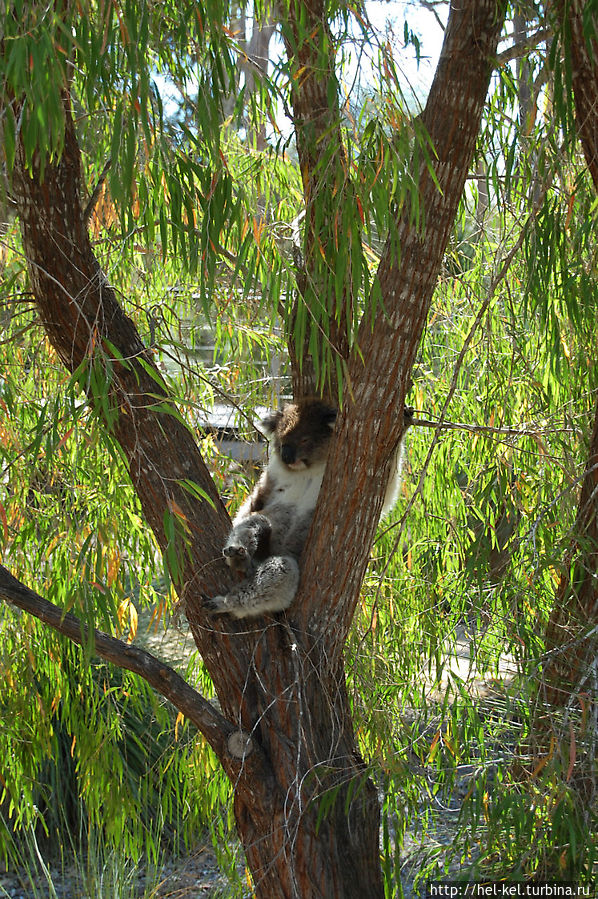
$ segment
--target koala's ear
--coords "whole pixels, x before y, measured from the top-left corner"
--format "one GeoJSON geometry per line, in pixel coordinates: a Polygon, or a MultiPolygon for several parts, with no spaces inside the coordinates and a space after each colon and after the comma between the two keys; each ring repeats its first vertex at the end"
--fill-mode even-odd
{"type": "Polygon", "coordinates": [[[282,411],[277,410],[263,418],[260,423],[260,428],[266,435],[272,435],[275,431],[277,426],[282,418],[282,411]]]}
{"type": "Polygon", "coordinates": [[[328,425],[331,429],[334,428],[337,416],[337,410],[331,407],[327,407],[323,412],[323,422],[328,425]]]}

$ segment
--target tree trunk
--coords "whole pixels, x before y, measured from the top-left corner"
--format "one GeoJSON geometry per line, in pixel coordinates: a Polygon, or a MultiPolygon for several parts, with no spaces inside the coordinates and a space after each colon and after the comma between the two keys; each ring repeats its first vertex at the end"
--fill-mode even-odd
{"type": "Polygon", "coordinates": [[[596,190],[598,191],[598,111],[597,107],[598,93],[598,42],[597,37],[598,17],[594,8],[592,15],[588,15],[590,4],[580,0],[559,0],[555,7],[563,33],[563,37],[571,67],[571,76],[574,95],[577,128],[588,167],[596,190]]]}
{"type": "Polygon", "coordinates": [[[598,673],[595,668],[598,655],[598,636],[596,632],[598,615],[598,401],[594,415],[594,424],[576,519],[574,544],[564,562],[555,602],[546,633],[546,649],[549,654],[545,665],[542,695],[549,707],[561,707],[570,703],[574,694],[594,696],[598,695],[598,673]]]}
{"type": "Polygon", "coordinates": [[[21,148],[15,174],[15,192],[32,286],[44,328],[68,370],[77,371],[92,403],[122,449],[145,515],[168,559],[172,555],[165,515],[175,522],[177,559],[173,576],[198,647],[217,689],[229,739],[211,740],[235,788],[235,816],[259,898],[380,897],[384,894],[379,858],[379,813],[377,792],[357,751],[345,686],[342,653],[369,556],[394,450],[402,432],[404,395],[444,251],[472,157],[502,20],[503,5],[490,0],[465,0],[452,6],[441,59],[423,119],[437,154],[434,164],[440,191],[427,168],[420,171],[420,189],[426,224],[416,230],[407,213],[398,224],[402,253],[398,261],[389,242],[380,266],[379,278],[384,304],[373,325],[364,322],[359,335],[360,354],[349,358],[353,402],[347,404],[340,421],[303,564],[302,586],[296,602],[285,616],[238,622],[205,616],[201,594],[220,592],[231,576],[219,557],[229,522],[191,435],[177,417],[165,411],[168,401],[159,376],[131,321],[122,312],[93,255],[81,210],[80,160],[69,100],[65,96],[66,144],[60,162],[26,170],[21,148]],[[190,495],[183,482],[191,480],[207,493],[214,505],[190,495]]]}
{"type": "Polygon", "coordinates": [[[372,327],[369,320],[362,321],[357,340],[361,355],[351,357],[348,376],[353,396],[337,423],[321,494],[332,492],[331,481],[341,479],[338,501],[331,509],[323,503],[318,506],[303,564],[305,589],[314,600],[301,606],[301,621],[306,630],[325,620],[326,642],[344,644],[368,561],[366,554],[347,568],[346,546],[362,541],[369,547],[373,539],[396,447],[402,433],[405,393],[446,246],[473,155],[505,7],[490,0],[451,4],[442,52],[421,123],[433,144],[435,179],[424,164],[419,173],[419,195],[424,227],[414,226],[408,207],[397,225],[398,241],[388,239],[377,273],[384,311],[378,314],[372,327]],[[344,603],[337,603],[334,586],[343,584],[344,603]],[[400,247],[400,259],[395,251],[397,241],[400,247]],[[334,527],[335,520],[344,524],[334,527]]]}
{"type": "MultiPolygon", "coordinates": [[[[598,403],[597,399],[588,457],[582,482],[572,545],[563,562],[560,579],[545,638],[545,659],[530,736],[530,748],[534,756],[555,757],[570,784],[576,786],[585,803],[590,795],[596,795],[596,741],[598,737],[598,570],[598,403]],[[582,713],[578,727],[575,722],[578,711],[582,713]]],[[[598,43],[595,36],[598,22],[594,14],[592,31],[584,20],[587,5],[579,0],[560,0],[555,7],[562,31],[567,55],[571,62],[571,75],[574,94],[576,125],[594,187],[598,192],[598,43]]]]}
{"type": "MultiPolygon", "coordinates": [[[[301,642],[288,625],[268,619],[269,625],[208,618],[202,611],[201,594],[219,592],[230,576],[220,557],[229,522],[189,431],[172,415],[165,414],[159,376],[130,319],[122,312],[95,259],[83,223],[80,201],[80,158],[67,97],[65,148],[59,164],[45,166],[43,182],[38,172],[27,173],[21,156],[14,184],[32,287],[44,327],[67,368],[73,372],[86,362],[85,371],[108,370],[107,359],[113,363],[112,381],[107,372],[110,406],[107,419],[99,401],[95,407],[122,448],[145,515],[165,553],[169,550],[163,515],[174,509],[181,524],[180,576],[173,572],[196,642],[214,682],[225,716],[241,737],[241,744],[210,740],[235,786],[235,811],[239,832],[253,873],[258,896],[382,896],[378,843],[378,800],[374,787],[365,781],[363,764],[356,753],[349,711],[340,668],[327,680],[319,680],[317,657],[310,639],[301,642]],[[267,764],[253,780],[244,747],[250,734],[267,764]],[[180,481],[190,478],[212,498],[215,508],[188,495],[180,481]],[[337,801],[319,822],[322,794],[330,796],[337,790],[337,801]]],[[[82,379],[94,403],[90,377],[82,379]]]]}
{"type": "Polygon", "coordinates": [[[336,232],[340,208],[355,209],[355,201],[342,131],[338,81],[335,64],[335,43],[328,24],[326,3],[322,0],[291,0],[288,16],[280,23],[290,68],[291,102],[305,207],[303,222],[302,257],[297,275],[298,294],[289,321],[289,350],[292,372],[294,396],[318,393],[334,404],[338,401],[339,390],[337,362],[346,362],[349,354],[348,322],[357,301],[352,295],[349,260],[336,249],[336,232]],[[335,275],[339,266],[343,266],[342,297],[338,296],[335,275]],[[319,347],[319,358],[314,358],[309,349],[315,344],[319,347]],[[325,379],[322,375],[323,360],[327,359],[325,379]]]}

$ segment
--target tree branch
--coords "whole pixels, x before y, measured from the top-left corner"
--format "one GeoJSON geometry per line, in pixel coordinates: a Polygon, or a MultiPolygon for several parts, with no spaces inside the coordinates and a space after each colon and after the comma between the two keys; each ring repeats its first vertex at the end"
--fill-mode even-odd
{"type": "Polygon", "coordinates": [[[513,60],[521,57],[552,37],[552,29],[548,28],[544,28],[538,30],[523,40],[517,42],[498,54],[496,58],[496,63],[497,67],[501,67],[513,60]]]}
{"type": "Polygon", "coordinates": [[[94,189],[83,213],[83,218],[85,225],[88,225],[92,214],[98,201],[102,187],[105,181],[112,162],[110,157],[104,166],[94,189]]]}
{"type": "Polygon", "coordinates": [[[246,675],[252,659],[255,635],[226,616],[210,620],[203,608],[203,596],[219,593],[232,583],[232,576],[222,557],[222,548],[230,522],[211,476],[194,439],[169,396],[163,380],[131,319],[124,313],[93,252],[81,205],[81,161],[69,95],[64,93],[65,131],[62,157],[46,164],[42,174],[37,156],[29,169],[22,145],[18,144],[13,175],[24,250],[39,316],[51,342],[69,372],[80,371],[81,383],[103,422],[121,448],[145,516],[166,559],[175,559],[172,575],[199,650],[215,684],[223,710],[233,720],[240,719],[247,730],[252,728],[254,702],[241,700],[241,693],[251,694],[246,675]],[[91,375],[106,377],[104,400],[99,403],[90,389],[91,375]]]}
{"type": "MultiPolygon", "coordinates": [[[[288,343],[295,397],[316,393],[316,367],[310,355],[313,335],[317,332],[316,344],[323,348],[327,345],[331,360],[348,358],[347,309],[354,301],[347,278],[343,289],[346,295],[342,303],[332,296],[330,273],[338,264],[338,250],[333,236],[336,210],[342,195],[349,204],[353,192],[342,129],[334,54],[334,44],[322,0],[309,0],[303,3],[290,4],[287,17],[281,21],[283,39],[289,63],[292,114],[303,188],[305,211],[302,248],[303,266],[298,269],[297,294],[288,324],[288,343]],[[307,315],[307,321],[301,345],[296,341],[295,324],[300,315],[307,315]],[[328,304],[325,329],[315,312],[321,304],[328,304]]],[[[332,360],[323,389],[326,397],[335,403],[338,395],[336,366],[332,360]]]]}
{"type": "Polygon", "coordinates": [[[369,555],[362,549],[373,541],[397,445],[403,433],[405,394],[450,233],[474,152],[505,11],[505,0],[466,0],[452,2],[441,55],[420,125],[429,144],[429,158],[412,173],[418,184],[418,226],[408,203],[401,208],[401,214],[383,251],[377,275],[381,299],[373,326],[369,317],[364,317],[358,332],[359,353],[351,356],[349,374],[352,400],[338,421],[317,509],[302,564],[302,581],[297,613],[302,630],[319,634],[334,664],[340,655],[358,598],[369,555]],[[348,547],[361,547],[349,556],[348,547]]]}
{"type": "Polygon", "coordinates": [[[499,427],[480,425],[472,425],[467,423],[453,422],[442,419],[436,421],[420,418],[414,418],[409,426],[429,428],[440,430],[462,430],[467,432],[501,436],[526,437],[535,437],[551,435],[558,433],[578,433],[576,428],[542,428],[535,425],[525,426],[519,428],[499,427]]]}
{"type": "MultiPolygon", "coordinates": [[[[233,783],[242,789],[242,780],[265,776],[268,783],[272,779],[271,771],[256,741],[233,724],[206,699],[192,687],[173,669],[147,651],[94,629],[92,633],[95,652],[100,658],[140,676],[160,694],[166,698],[195,725],[215,752],[233,783]]],[[[84,646],[89,643],[90,629],[71,613],[67,613],[26,586],[0,564],[0,596],[8,602],[29,613],[78,645],[84,646]]],[[[255,782],[251,789],[255,793],[255,782]]]]}

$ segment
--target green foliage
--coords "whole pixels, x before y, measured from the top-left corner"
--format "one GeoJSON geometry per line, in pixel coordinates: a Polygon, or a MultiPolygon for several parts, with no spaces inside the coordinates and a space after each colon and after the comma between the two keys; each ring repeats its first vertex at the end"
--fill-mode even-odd
{"type": "MultiPolygon", "coordinates": [[[[539,767],[530,748],[534,691],[541,679],[546,626],[572,531],[597,382],[595,195],[574,147],[569,58],[562,63],[555,47],[529,54],[530,79],[538,90],[523,128],[517,69],[505,64],[495,78],[478,147],[478,178],[466,188],[416,366],[410,400],[421,417],[466,423],[466,428],[410,431],[407,472],[398,508],[379,534],[348,648],[348,681],[361,748],[383,795],[382,859],[388,896],[400,895],[406,845],[424,845],[417,867],[422,880],[450,865],[463,877],[564,877],[589,882],[596,869],[596,794],[568,770],[575,753],[588,755],[582,708],[556,724],[568,752],[552,751],[539,767]],[[465,657],[455,667],[455,645],[465,657]]],[[[322,140],[313,173],[315,200],[304,218],[303,173],[290,142],[277,132],[266,151],[257,152],[234,126],[243,97],[225,120],[220,101],[233,81],[235,41],[222,26],[229,12],[216,1],[125,3],[14,4],[2,9],[1,106],[6,167],[9,177],[20,139],[28,164],[37,152],[53,161],[63,142],[62,92],[71,91],[89,196],[110,158],[109,174],[89,221],[95,252],[150,349],[187,425],[195,432],[220,488],[237,504],[245,488],[246,473],[231,470],[200,427],[201,415],[225,394],[248,409],[279,394],[289,383],[284,359],[278,383],[267,377],[291,335],[298,347],[308,344],[322,382],[334,373],[330,339],[336,325],[353,347],[358,326],[378,309],[375,269],[387,237],[398,259],[397,215],[405,209],[416,228],[424,225],[416,174],[434,152],[405,96],[390,45],[377,46],[379,91],[360,109],[339,110],[338,62],[357,32],[373,41],[359,11],[337,3],[315,49],[327,84],[336,142],[322,140]],[[196,93],[190,121],[168,120],[157,76],[196,93]],[[295,252],[298,233],[310,280],[296,303],[302,268],[295,252]]],[[[0,779],[5,826],[0,832],[2,852],[27,854],[23,832],[69,845],[68,829],[138,858],[143,848],[157,859],[164,838],[190,840],[207,820],[223,864],[235,865],[229,788],[207,747],[181,727],[136,678],[91,663],[93,646],[72,650],[35,623],[3,606],[1,663],[3,678],[0,779]]],[[[145,638],[143,612],[159,627],[172,610],[169,575],[178,571],[184,522],[171,510],[164,525],[171,538],[166,566],[145,523],[117,449],[81,396],[84,384],[109,423],[111,366],[120,361],[112,346],[68,379],[34,319],[17,236],[10,230],[2,242],[0,374],[0,543],[14,573],[87,623],[130,640],[145,638]]],[[[289,105],[296,69],[282,59],[253,100],[255,116],[270,114],[276,131],[276,101],[289,105]]],[[[188,673],[210,695],[209,678],[194,657],[188,673]]]]}
{"type": "MultiPolygon", "coordinates": [[[[279,143],[276,154],[251,156],[233,137],[223,137],[221,101],[234,81],[234,44],[217,23],[226,21],[226,6],[213,2],[200,10],[196,4],[127,2],[121,5],[87,2],[49,7],[31,3],[22,19],[16,7],[5,10],[6,53],[0,55],[0,80],[3,85],[7,169],[10,176],[16,143],[21,139],[28,165],[36,152],[51,160],[61,153],[64,127],[63,94],[68,90],[75,106],[89,192],[110,160],[109,176],[93,226],[120,243],[119,258],[141,246],[166,258],[175,256],[182,269],[198,278],[198,289],[205,314],[215,318],[214,298],[222,288],[222,266],[229,266],[238,301],[239,288],[271,319],[281,314],[298,347],[307,340],[321,383],[338,374],[331,340],[333,322],[352,347],[363,314],[374,315],[380,298],[372,276],[375,259],[365,238],[380,240],[392,233],[398,212],[407,204],[414,222],[420,220],[417,178],[421,160],[429,167],[434,152],[417,121],[409,117],[396,70],[388,54],[382,64],[396,76],[386,83],[382,120],[338,121],[338,138],[322,143],[312,175],[318,200],[309,211],[302,247],[309,274],[300,303],[296,301],[290,224],[302,210],[301,177],[279,143]],[[195,127],[166,121],[157,76],[165,75],[179,86],[194,82],[195,127]]],[[[356,22],[361,31],[365,23],[343,6],[331,10],[333,34],[324,29],[316,35],[314,52],[328,82],[333,127],[339,84],[333,67],[356,22]]],[[[272,118],[278,96],[288,105],[295,76],[294,63],[281,62],[263,100],[272,118]]],[[[313,42],[300,16],[293,40],[313,42]]]]}
{"type": "Polygon", "coordinates": [[[89,670],[82,666],[79,651],[44,633],[41,627],[29,634],[23,648],[22,621],[13,623],[6,617],[3,623],[4,644],[2,666],[11,679],[12,695],[3,702],[2,719],[8,723],[18,709],[19,718],[13,727],[4,726],[2,736],[4,758],[3,853],[12,854],[21,841],[20,832],[34,826],[38,845],[53,853],[68,851],[70,836],[91,830],[103,834],[107,845],[119,846],[135,858],[141,845],[153,858],[168,842],[179,850],[205,823],[189,791],[188,771],[194,743],[187,732],[179,734],[176,744],[173,718],[138,679],[98,665],[89,670]],[[35,656],[30,641],[34,642],[37,651],[44,650],[48,658],[35,656]]]}
{"type": "Polygon", "coordinates": [[[410,401],[424,418],[464,422],[468,428],[435,432],[414,427],[408,434],[408,467],[401,502],[379,536],[348,651],[355,717],[363,748],[384,792],[383,837],[387,895],[399,895],[400,876],[415,869],[421,883],[448,870],[468,879],[568,879],[591,883],[596,871],[595,832],[598,810],[595,788],[595,735],[582,704],[550,723],[551,749],[537,756],[531,741],[537,739],[536,696],[541,677],[545,631],[574,526],[579,486],[593,420],[598,342],[589,297],[596,294],[594,243],[588,236],[595,205],[586,178],[575,176],[575,160],[563,154],[552,158],[556,176],[537,213],[527,218],[530,203],[524,192],[515,213],[512,196],[496,195],[481,232],[469,208],[475,195],[466,196],[420,352],[410,401]],[[522,248],[496,283],[488,266],[498,272],[517,240],[522,248]],[[398,850],[406,833],[410,852],[407,860],[398,850]]]}
{"type": "MultiPolygon", "coordinates": [[[[43,856],[69,853],[79,839],[96,841],[108,864],[115,847],[138,860],[142,853],[156,862],[167,849],[179,851],[194,841],[222,801],[223,777],[214,777],[214,760],[206,767],[206,750],[138,677],[93,664],[93,644],[77,650],[35,621],[3,605],[1,612],[2,647],[0,661],[5,689],[2,700],[0,739],[2,745],[0,854],[17,860],[26,858],[36,844],[43,856]],[[204,795],[199,787],[205,774],[210,787],[204,795]]],[[[0,544],[12,570],[66,611],[73,611],[84,622],[127,640],[147,640],[150,630],[163,629],[173,610],[162,558],[145,523],[119,454],[91,408],[82,399],[78,377],[69,378],[42,336],[26,298],[19,256],[6,256],[8,278],[2,315],[3,339],[0,344],[0,465],[3,475],[0,497],[0,544]]],[[[97,379],[98,402],[107,394],[105,368],[97,379]]],[[[194,413],[201,398],[195,394],[195,404],[186,411],[194,413]]],[[[201,675],[206,693],[212,688],[201,675]]]]}

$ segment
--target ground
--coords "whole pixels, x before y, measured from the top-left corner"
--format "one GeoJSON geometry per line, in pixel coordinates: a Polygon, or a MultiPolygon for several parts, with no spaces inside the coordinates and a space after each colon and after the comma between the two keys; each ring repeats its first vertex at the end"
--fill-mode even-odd
{"type": "MultiPolygon", "coordinates": [[[[52,885],[50,889],[43,874],[36,879],[34,888],[29,878],[23,873],[8,872],[0,873],[0,897],[14,899],[118,899],[122,896],[132,899],[144,896],[146,873],[144,868],[139,868],[122,887],[122,893],[114,892],[110,883],[102,892],[98,883],[91,890],[82,883],[75,863],[62,871],[50,871],[52,885]]],[[[151,882],[157,891],[151,893],[152,899],[193,899],[197,897],[215,898],[226,896],[227,882],[220,872],[211,848],[200,845],[185,858],[170,861],[163,865],[158,874],[152,871],[151,882]]]]}

